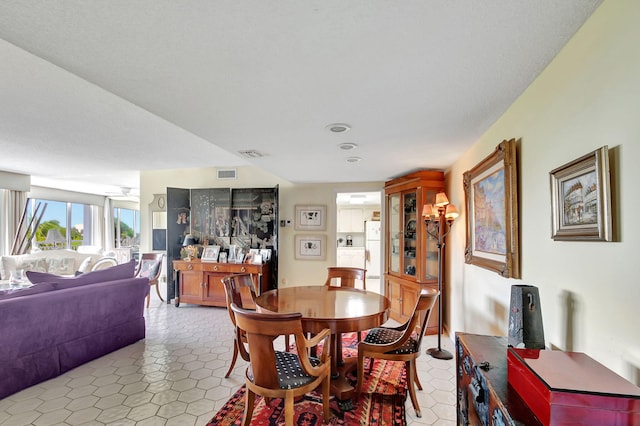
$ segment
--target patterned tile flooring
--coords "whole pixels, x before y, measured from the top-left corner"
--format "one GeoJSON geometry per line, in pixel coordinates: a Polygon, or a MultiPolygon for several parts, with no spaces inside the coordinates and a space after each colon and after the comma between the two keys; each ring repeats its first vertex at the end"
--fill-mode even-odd
{"type": "MultiPolygon", "coordinates": [[[[152,307],[146,310],[147,335],[146,339],[85,364],[58,377],[23,390],[0,401],[0,426],[36,425],[155,425],[204,426],[243,382],[246,363],[239,359],[230,378],[223,378],[231,359],[233,343],[231,325],[226,309],[183,304],[178,308],[153,299],[152,307]]],[[[422,413],[422,418],[416,418],[409,397],[407,401],[407,425],[455,425],[455,361],[438,360],[424,354],[418,360],[418,371],[424,391],[417,391],[422,413]]],[[[423,342],[423,349],[438,345],[436,336],[427,336],[423,342]]],[[[442,347],[452,352],[452,344],[446,336],[442,338],[442,347]]]]}

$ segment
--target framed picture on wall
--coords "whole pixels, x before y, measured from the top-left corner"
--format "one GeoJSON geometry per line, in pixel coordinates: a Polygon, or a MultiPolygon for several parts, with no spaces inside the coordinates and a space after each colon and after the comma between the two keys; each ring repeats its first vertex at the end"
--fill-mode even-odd
{"type": "Polygon", "coordinates": [[[557,241],[612,241],[612,226],[610,180],[608,145],[594,151],[555,169],[550,172],[552,219],[552,238],[557,241]]]}
{"type": "Polygon", "coordinates": [[[320,231],[324,231],[326,228],[326,217],[327,207],[324,205],[295,205],[295,230],[320,231]]]}
{"type": "Polygon", "coordinates": [[[322,234],[318,235],[295,235],[295,258],[301,260],[326,260],[326,235],[322,234]]]}
{"type": "Polygon", "coordinates": [[[494,271],[506,278],[520,278],[519,230],[518,221],[518,178],[516,158],[516,140],[512,139],[501,142],[491,154],[463,175],[463,179],[466,201],[467,239],[465,251],[465,262],[494,271]]]}

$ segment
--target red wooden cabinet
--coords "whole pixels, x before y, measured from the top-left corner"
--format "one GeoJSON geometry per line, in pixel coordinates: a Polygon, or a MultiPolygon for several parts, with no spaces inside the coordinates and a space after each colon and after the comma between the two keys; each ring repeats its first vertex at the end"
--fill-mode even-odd
{"type": "Polygon", "coordinates": [[[615,425],[640,425],[640,388],[631,383],[583,353],[532,349],[509,348],[507,357],[508,361],[508,382],[514,388],[543,424],[583,424],[588,418],[588,424],[615,425]]]}

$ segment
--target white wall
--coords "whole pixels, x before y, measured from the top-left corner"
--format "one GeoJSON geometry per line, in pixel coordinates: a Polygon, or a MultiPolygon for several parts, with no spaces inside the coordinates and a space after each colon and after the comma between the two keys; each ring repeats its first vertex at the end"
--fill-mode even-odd
{"type": "Polygon", "coordinates": [[[519,138],[521,280],[505,279],[492,272],[464,263],[465,231],[465,208],[454,227],[447,245],[449,294],[446,323],[450,332],[464,331],[482,334],[506,335],[511,284],[531,284],[539,288],[547,345],[585,353],[637,384],[640,379],[640,335],[638,315],[640,298],[637,261],[640,250],[640,222],[636,217],[640,204],[640,65],[640,2],[633,0],[606,0],[540,76],[474,146],[459,159],[448,172],[447,183],[450,200],[460,206],[466,205],[461,175],[491,153],[503,139],[519,138]],[[618,231],[618,242],[554,242],[551,238],[550,171],[604,145],[608,145],[610,150],[614,206],[614,226],[618,231]],[[574,298],[574,315],[573,332],[567,333],[567,294],[574,298]]]}
{"type": "Polygon", "coordinates": [[[279,226],[279,287],[323,284],[326,276],[327,267],[335,264],[336,203],[336,192],[357,192],[382,190],[385,182],[359,183],[317,184],[296,185],[268,173],[256,167],[238,167],[238,180],[216,180],[216,168],[170,170],[158,171],[142,171],[141,176],[141,195],[140,199],[141,217],[141,251],[149,251],[151,247],[151,228],[149,206],[153,199],[153,194],[164,194],[167,187],[184,188],[214,188],[273,187],[279,184],[279,219],[291,220],[292,226],[283,228],[279,226]],[[296,204],[318,204],[327,206],[327,231],[317,233],[327,235],[327,261],[303,261],[295,260],[294,243],[296,234],[309,234],[309,231],[296,231],[293,225],[296,204]]]}

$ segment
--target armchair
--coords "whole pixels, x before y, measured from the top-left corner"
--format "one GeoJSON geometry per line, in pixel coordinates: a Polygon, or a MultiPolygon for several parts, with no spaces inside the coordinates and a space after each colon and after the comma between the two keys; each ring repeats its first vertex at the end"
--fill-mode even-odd
{"type": "MultiPolygon", "coordinates": [[[[135,277],[148,277],[150,286],[155,286],[157,294],[161,301],[165,302],[160,293],[158,282],[162,269],[162,262],[164,257],[164,253],[143,253],[138,264],[135,274],[135,277]]],[[[150,302],[150,292],[146,299],[146,307],[149,308],[150,302]]]]}
{"type": "Polygon", "coordinates": [[[293,426],[294,410],[294,398],[309,392],[322,384],[323,412],[325,423],[329,418],[329,400],[331,365],[330,354],[330,329],[325,329],[309,340],[304,335],[300,313],[275,314],[261,313],[241,309],[235,303],[231,303],[231,309],[234,314],[236,324],[237,342],[242,341],[241,332],[245,335],[248,346],[248,350],[244,344],[238,345],[243,358],[248,358],[250,363],[246,371],[246,383],[247,389],[243,425],[250,425],[256,394],[261,395],[265,398],[283,398],[285,407],[285,425],[293,426]],[[294,335],[297,353],[274,350],[273,340],[281,335],[294,335]],[[323,341],[322,353],[320,359],[309,357],[310,349],[316,346],[323,341]]]}
{"type": "Polygon", "coordinates": [[[370,358],[370,369],[375,359],[381,359],[395,361],[404,361],[405,365],[409,392],[417,417],[421,417],[421,413],[416,396],[414,385],[417,385],[418,389],[423,390],[417,374],[416,359],[421,355],[421,344],[431,311],[439,295],[439,291],[429,288],[420,290],[420,295],[410,319],[404,324],[398,327],[378,327],[370,330],[364,340],[359,343],[358,352],[356,400],[360,395],[364,378],[364,357],[370,358]]]}

